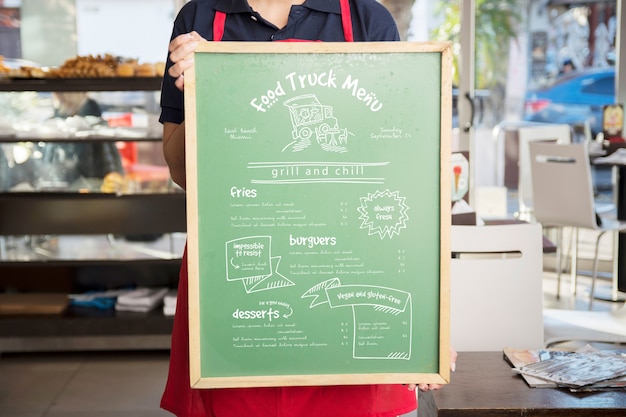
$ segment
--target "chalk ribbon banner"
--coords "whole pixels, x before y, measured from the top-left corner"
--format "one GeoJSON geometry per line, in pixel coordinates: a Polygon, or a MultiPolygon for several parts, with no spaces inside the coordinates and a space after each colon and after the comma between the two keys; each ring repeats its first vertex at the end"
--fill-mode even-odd
{"type": "Polygon", "coordinates": [[[191,387],[210,388],[356,384],[443,383],[449,382],[449,301],[450,217],[451,55],[449,43],[266,43],[202,42],[194,53],[194,67],[186,73],[185,88],[190,351],[191,387]]]}

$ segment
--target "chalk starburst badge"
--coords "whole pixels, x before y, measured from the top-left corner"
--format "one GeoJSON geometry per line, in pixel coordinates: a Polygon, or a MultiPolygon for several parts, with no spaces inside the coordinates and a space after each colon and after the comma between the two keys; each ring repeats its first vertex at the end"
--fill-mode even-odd
{"type": "Polygon", "coordinates": [[[369,193],[367,197],[360,198],[361,206],[357,208],[360,214],[359,219],[363,221],[360,226],[361,229],[367,229],[369,235],[373,235],[378,234],[382,241],[385,237],[392,238],[399,234],[400,230],[406,228],[406,222],[409,218],[407,214],[408,208],[405,204],[405,197],[400,197],[398,191],[393,192],[387,190],[383,191],[377,191],[373,193],[369,193]]]}

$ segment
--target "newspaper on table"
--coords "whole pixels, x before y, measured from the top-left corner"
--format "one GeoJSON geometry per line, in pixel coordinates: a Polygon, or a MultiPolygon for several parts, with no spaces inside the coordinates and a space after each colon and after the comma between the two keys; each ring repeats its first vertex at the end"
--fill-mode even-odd
{"type": "Polygon", "coordinates": [[[531,387],[567,387],[574,391],[592,391],[612,389],[626,389],[626,354],[615,351],[600,351],[588,346],[575,352],[559,350],[544,349],[533,351],[519,350],[507,348],[504,352],[505,356],[514,367],[513,372],[521,374],[531,387]]]}
{"type": "Polygon", "coordinates": [[[515,368],[514,371],[521,374],[526,374],[550,381],[562,386],[578,388],[595,383],[626,376],[626,355],[618,353],[600,352],[594,353],[573,353],[569,355],[559,355],[547,360],[524,366],[520,368],[515,368]]]}

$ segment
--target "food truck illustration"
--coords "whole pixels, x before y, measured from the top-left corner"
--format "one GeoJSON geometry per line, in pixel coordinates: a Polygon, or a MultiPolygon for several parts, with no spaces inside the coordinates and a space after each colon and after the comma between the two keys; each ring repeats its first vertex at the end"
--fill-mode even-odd
{"type": "Polygon", "coordinates": [[[292,125],[292,136],[293,142],[290,144],[295,152],[310,146],[313,135],[316,141],[325,150],[339,152],[347,151],[343,145],[347,144],[348,132],[346,128],[340,129],[337,120],[333,115],[333,107],[321,104],[315,94],[307,94],[291,98],[283,103],[289,109],[292,125]]]}

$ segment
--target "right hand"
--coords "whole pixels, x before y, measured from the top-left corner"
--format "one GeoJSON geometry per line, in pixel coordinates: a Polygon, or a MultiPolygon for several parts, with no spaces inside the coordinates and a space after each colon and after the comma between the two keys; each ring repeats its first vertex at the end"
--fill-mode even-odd
{"type": "Polygon", "coordinates": [[[169,50],[169,57],[173,64],[168,70],[168,74],[176,80],[175,84],[178,89],[182,91],[184,90],[184,72],[193,65],[193,58],[189,55],[193,52],[199,41],[204,40],[197,32],[193,31],[189,33],[179,35],[170,42],[168,50],[169,50]]]}

